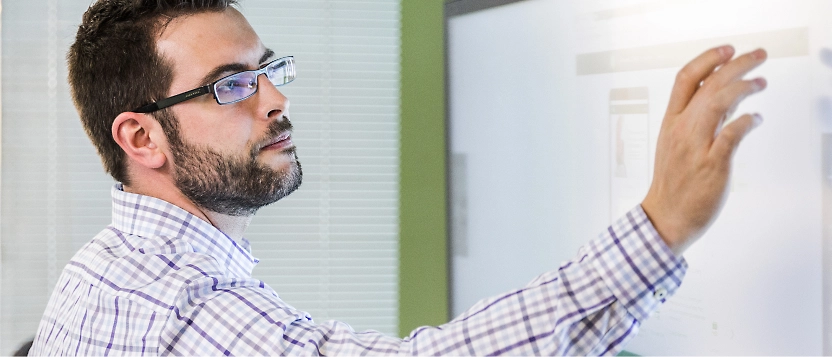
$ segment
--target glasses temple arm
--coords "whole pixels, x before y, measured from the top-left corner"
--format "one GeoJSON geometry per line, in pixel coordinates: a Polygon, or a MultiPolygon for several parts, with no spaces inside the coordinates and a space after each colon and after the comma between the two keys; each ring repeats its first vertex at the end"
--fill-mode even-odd
{"type": "Polygon", "coordinates": [[[196,88],[158,101],[133,110],[136,113],[150,113],[196,97],[210,93],[210,84],[202,87],[196,88]]]}

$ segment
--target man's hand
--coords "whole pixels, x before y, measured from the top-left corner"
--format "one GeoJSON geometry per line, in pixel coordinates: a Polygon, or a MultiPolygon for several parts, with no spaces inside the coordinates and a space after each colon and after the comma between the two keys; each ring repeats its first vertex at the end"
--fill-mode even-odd
{"type": "Polygon", "coordinates": [[[704,232],[716,218],[727,196],[732,157],[743,137],[763,121],[758,114],[746,114],[722,127],[725,121],[744,98],[766,88],[766,81],[762,78],[743,80],[744,75],[765,61],[767,54],[762,48],[731,60],[735,50],[730,46],[723,46],[706,51],[688,64],[678,73],[657,143],[655,167],[653,181],[642,207],[667,245],[678,256],[704,232]]]}

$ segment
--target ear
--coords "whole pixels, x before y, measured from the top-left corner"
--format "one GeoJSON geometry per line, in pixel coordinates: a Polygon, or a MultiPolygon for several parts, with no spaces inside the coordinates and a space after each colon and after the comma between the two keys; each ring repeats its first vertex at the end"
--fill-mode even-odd
{"type": "Polygon", "coordinates": [[[124,150],[128,157],[140,165],[150,169],[157,169],[163,166],[166,161],[166,156],[160,147],[159,139],[164,137],[158,124],[150,115],[130,112],[123,112],[116,117],[112,126],[112,132],[113,138],[120,147],[124,150]]]}

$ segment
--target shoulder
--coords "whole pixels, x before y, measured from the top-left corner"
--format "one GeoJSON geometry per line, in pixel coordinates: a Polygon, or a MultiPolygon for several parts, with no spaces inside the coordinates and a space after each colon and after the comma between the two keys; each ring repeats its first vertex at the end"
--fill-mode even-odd
{"type": "Polygon", "coordinates": [[[280,320],[298,320],[311,319],[308,314],[294,308],[279,298],[278,294],[265,283],[257,279],[210,276],[206,276],[190,282],[185,289],[181,290],[172,309],[181,316],[201,312],[207,310],[217,310],[216,316],[209,316],[222,320],[226,314],[222,311],[232,309],[239,314],[251,314],[263,317],[269,322],[280,320]]]}
{"type": "Polygon", "coordinates": [[[212,256],[194,251],[185,239],[157,237],[146,238],[127,234],[108,226],[92,240],[79,250],[67,265],[63,273],[75,276],[108,294],[135,301],[139,303],[148,302],[152,308],[169,311],[174,307],[179,296],[185,295],[196,286],[202,286],[206,280],[229,279],[227,270],[212,256]]]}
{"type": "Polygon", "coordinates": [[[221,353],[252,355],[281,353],[294,345],[288,340],[293,334],[288,331],[299,323],[311,322],[311,317],[306,313],[296,309],[281,300],[273,290],[262,282],[255,279],[204,278],[191,283],[177,299],[160,337],[160,343],[163,348],[176,354],[195,355],[214,355],[221,353]]]}

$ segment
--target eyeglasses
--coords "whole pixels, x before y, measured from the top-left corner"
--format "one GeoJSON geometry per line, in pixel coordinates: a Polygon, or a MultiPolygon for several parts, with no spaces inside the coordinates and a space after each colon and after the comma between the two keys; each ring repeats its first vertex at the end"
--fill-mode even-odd
{"type": "Polygon", "coordinates": [[[243,71],[222,78],[210,84],[181,93],[132,110],[136,113],[150,113],[209,93],[213,95],[218,104],[222,105],[234,103],[247,99],[257,92],[258,86],[258,77],[264,73],[274,86],[281,86],[291,82],[296,78],[294,56],[287,56],[270,62],[257,70],[243,71]]]}

